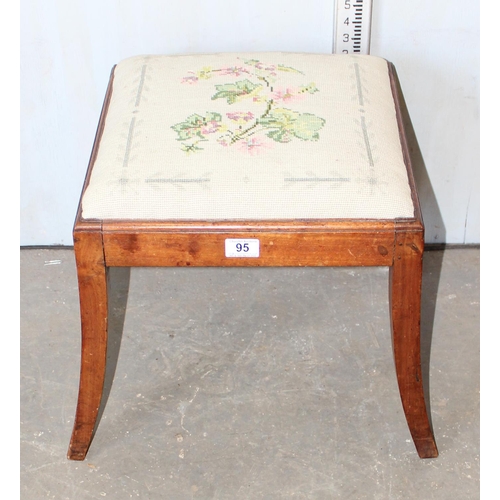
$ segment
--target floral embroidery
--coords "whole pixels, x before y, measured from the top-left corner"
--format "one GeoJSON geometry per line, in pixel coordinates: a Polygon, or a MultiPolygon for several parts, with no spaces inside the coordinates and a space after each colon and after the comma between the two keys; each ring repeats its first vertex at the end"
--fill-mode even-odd
{"type": "Polygon", "coordinates": [[[271,142],[264,137],[266,136],[257,137],[253,136],[241,140],[238,144],[240,150],[245,152],[253,156],[261,153],[272,146],[271,142]]]}
{"type": "Polygon", "coordinates": [[[270,147],[272,142],[287,143],[295,139],[307,141],[319,141],[319,132],[325,124],[325,120],[313,114],[297,112],[284,106],[306,99],[308,95],[314,94],[319,91],[314,83],[297,87],[274,87],[281,73],[289,73],[304,74],[297,69],[281,65],[267,65],[257,59],[246,60],[240,65],[215,69],[206,66],[197,72],[191,72],[180,82],[192,85],[200,81],[222,76],[243,77],[230,83],[215,84],[215,93],[211,96],[212,101],[222,99],[230,105],[244,101],[265,105],[264,112],[259,116],[251,111],[226,112],[225,117],[216,112],[206,112],[204,116],[197,114],[190,115],[186,120],[171,127],[177,134],[177,140],[182,142],[181,149],[189,153],[203,150],[199,143],[213,139],[223,147],[229,147],[237,143],[241,149],[253,155],[270,147]]]}
{"type": "Polygon", "coordinates": [[[235,121],[239,124],[245,123],[252,120],[254,117],[253,113],[249,112],[236,112],[234,113],[226,113],[227,117],[231,120],[235,121]]]}

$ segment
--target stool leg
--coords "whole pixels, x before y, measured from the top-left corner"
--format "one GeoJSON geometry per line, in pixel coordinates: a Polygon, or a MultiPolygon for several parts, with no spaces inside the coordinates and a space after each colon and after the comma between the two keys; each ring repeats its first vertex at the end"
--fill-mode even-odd
{"type": "Polygon", "coordinates": [[[397,378],[404,411],[413,440],[420,458],[433,458],[438,456],[438,452],[426,407],[422,379],[420,341],[420,321],[422,270],[423,232],[398,232],[396,238],[395,259],[390,271],[390,290],[392,325],[393,346],[397,378]]]}
{"type": "Polygon", "coordinates": [[[96,231],[75,233],[75,254],[77,265],[80,300],[82,342],[81,347],[81,365],[79,391],[74,426],[67,455],[70,460],[84,460],[92,439],[102,396],[106,364],[108,302],[107,297],[107,272],[104,260],[101,233],[96,231]]]}

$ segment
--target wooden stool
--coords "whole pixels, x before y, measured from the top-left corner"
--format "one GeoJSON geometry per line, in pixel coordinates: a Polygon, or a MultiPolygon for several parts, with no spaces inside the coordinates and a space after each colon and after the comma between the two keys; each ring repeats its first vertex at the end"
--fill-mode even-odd
{"type": "Polygon", "coordinates": [[[393,65],[374,56],[278,53],[228,54],[173,56],[140,56],[126,59],[113,68],[74,228],[74,241],[81,307],[82,341],[80,386],[74,427],[67,457],[83,461],[92,439],[102,395],[106,363],[107,329],[107,268],[115,266],[389,266],[394,357],[400,393],[409,428],[420,458],[436,457],[438,453],[425,405],[420,358],[420,312],[424,230],[400,113],[393,65]]]}

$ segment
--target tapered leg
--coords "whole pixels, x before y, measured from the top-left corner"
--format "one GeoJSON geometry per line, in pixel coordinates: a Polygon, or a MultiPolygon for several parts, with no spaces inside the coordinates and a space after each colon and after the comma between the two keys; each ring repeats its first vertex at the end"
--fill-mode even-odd
{"type": "Polygon", "coordinates": [[[411,434],[420,458],[433,458],[438,456],[438,452],[427,412],[422,381],[420,345],[420,321],[422,270],[423,232],[407,232],[403,231],[396,234],[395,260],[390,273],[390,290],[393,342],[396,371],[399,388],[404,411],[411,434]]]}
{"type": "Polygon", "coordinates": [[[102,396],[106,364],[107,330],[107,273],[103,254],[102,239],[100,231],[75,233],[74,239],[80,299],[82,345],[81,343],[81,363],[79,393],[73,430],[68,451],[68,458],[74,460],[84,460],[92,439],[102,396]]]}

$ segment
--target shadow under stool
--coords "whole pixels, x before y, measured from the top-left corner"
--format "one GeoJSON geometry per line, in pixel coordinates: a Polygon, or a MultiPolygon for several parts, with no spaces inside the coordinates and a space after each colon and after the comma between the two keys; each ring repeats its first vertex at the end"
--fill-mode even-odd
{"type": "Polygon", "coordinates": [[[82,338],[80,384],[74,426],[68,453],[70,459],[83,461],[90,446],[101,403],[106,367],[108,307],[107,271],[109,267],[177,266],[389,266],[391,322],[396,373],[404,412],[417,452],[421,458],[437,457],[438,453],[426,407],[422,378],[420,344],[420,315],[424,229],[402,121],[394,67],[382,58],[360,55],[331,55],[268,52],[171,56],[153,55],[131,57],[117,64],[112,70],[74,228],[74,242],[80,298],[82,338]]]}

